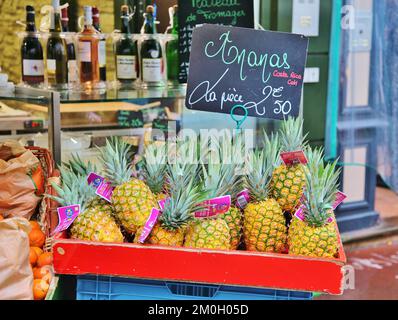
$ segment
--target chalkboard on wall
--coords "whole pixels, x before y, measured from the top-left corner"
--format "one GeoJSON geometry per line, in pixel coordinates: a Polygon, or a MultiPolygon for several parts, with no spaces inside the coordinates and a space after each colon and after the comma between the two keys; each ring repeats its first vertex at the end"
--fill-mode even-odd
{"type": "Polygon", "coordinates": [[[216,24],[227,25],[250,28],[254,28],[254,7],[253,0],[178,0],[179,10],[179,52],[180,68],[179,79],[180,83],[186,83],[189,69],[189,60],[191,49],[192,34],[193,30],[197,25],[208,24],[216,24]]]}
{"type": "MultiPolygon", "coordinates": [[[[249,116],[276,119],[282,120],[288,116],[298,117],[299,113],[308,46],[308,38],[295,34],[213,25],[208,24],[195,29],[193,33],[192,49],[186,99],[186,107],[193,110],[197,110],[229,114],[234,106],[238,105],[246,108],[249,116]]],[[[236,110],[236,115],[243,115],[245,111],[241,108],[236,110]]]]}
{"type": "Polygon", "coordinates": [[[144,126],[143,114],[142,111],[127,111],[119,110],[117,114],[117,118],[119,126],[127,128],[143,128],[144,126]]]}

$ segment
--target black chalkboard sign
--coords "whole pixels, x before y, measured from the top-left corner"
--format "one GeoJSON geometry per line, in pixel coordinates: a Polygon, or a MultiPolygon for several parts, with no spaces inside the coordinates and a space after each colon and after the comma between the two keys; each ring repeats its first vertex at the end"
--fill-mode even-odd
{"type": "Polygon", "coordinates": [[[124,111],[122,110],[117,112],[117,118],[119,126],[127,128],[142,128],[144,125],[143,115],[142,111],[124,111]]]}
{"type": "MultiPolygon", "coordinates": [[[[277,119],[283,119],[289,116],[297,117],[299,112],[308,45],[308,38],[294,34],[212,25],[205,25],[194,30],[193,37],[190,69],[186,99],[186,107],[190,109],[229,114],[234,106],[239,105],[245,107],[248,112],[248,116],[277,119]]],[[[236,115],[244,115],[244,109],[236,109],[236,115]]]]}
{"type": "Polygon", "coordinates": [[[177,121],[173,121],[166,119],[154,119],[152,123],[152,128],[153,130],[152,135],[152,139],[154,140],[158,140],[162,138],[168,139],[169,134],[172,134],[177,135],[180,130],[181,126],[180,125],[180,121],[176,120],[177,121]]]}
{"type": "Polygon", "coordinates": [[[198,25],[207,24],[217,24],[251,28],[254,28],[254,9],[253,0],[178,0],[179,10],[178,9],[179,20],[179,60],[180,64],[179,83],[186,83],[189,69],[189,59],[191,50],[192,34],[193,29],[198,25]]]}

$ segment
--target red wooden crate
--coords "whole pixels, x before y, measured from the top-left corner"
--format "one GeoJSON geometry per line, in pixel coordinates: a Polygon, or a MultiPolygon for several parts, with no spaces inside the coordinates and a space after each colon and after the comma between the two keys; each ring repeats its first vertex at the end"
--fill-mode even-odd
{"type": "Polygon", "coordinates": [[[343,267],[346,262],[346,258],[340,241],[339,259],[325,259],[302,257],[284,254],[270,254],[242,251],[221,251],[163,247],[146,245],[144,246],[127,243],[123,244],[115,244],[97,243],[64,239],[55,239],[53,246],[55,272],[59,274],[80,275],[86,274],[107,275],[148,279],[242,286],[271,288],[276,289],[319,292],[338,295],[343,293],[343,267]]]}

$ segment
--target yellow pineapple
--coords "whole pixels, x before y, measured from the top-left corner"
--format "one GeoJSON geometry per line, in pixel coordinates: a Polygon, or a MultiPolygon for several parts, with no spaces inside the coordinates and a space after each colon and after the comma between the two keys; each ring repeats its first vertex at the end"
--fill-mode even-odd
{"type": "Polygon", "coordinates": [[[115,187],[111,199],[117,219],[128,233],[135,234],[138,228],[145,225],[153,207],[158,207],[156,198],[155,196],[144,181],[132,177],[134,169],[130,159],[131,157],[130,152],[131,146],[125,142],[119,137],[114,137],[107,140],[106,146],[100,149],[101,159],[104,165],[104,173],[106,180],[112,183],[115,187]]]}
{"type": "Polygon", "coordinates": [[[70,229],[71,238],[76,239],[101,242],[123,242],[123,236],[113,216],[113,211],[112,206],[100,199],[97,199],[94,188],[87,183],[87,175],[76,175],[66,168],[61,168],[62,187],[52,184],[58,195],[57,197],[50,196],[62,206],[80,205],[80,213],[73,223],[70,229]]]}
{"type": "MultiPolygon", "coordinates": [[[[293,213],[295,209],[298,205],[303,192],[303,188],[305,187],[305,178],[303,170],[303,165],[299,163],[300,164],[288,165],[282,164],[275,169],[273,173],[272,181],[273,197],[277,200],[283,211],[293,213]]],[[[303,122],[301,118],[296,119],[289,117],[289,119],[283,122],[280,132],[281,142],[281,152],[293,152],[302,150],[305,146],[305,137],[303,137],[303,122]]]]}
{"type": "Polygon", "coordinates": [[[247,250],[252,251],[283,253],[286,249],[287,235],[287,231],[285,218],[281,208],[276,200],[269,197],[270,193],[270,184],[272,172],[277,165],[279,160],[279,144],[277,136],[273,136],[270,140],[265,134],[265,148],[262,150],[251,151],[248,156],[247,163],[247,174],[244,181],[245,187],[249,190],[251,197],[251,201],[244,210],[244,240],[247,250]]]}
{"type": "Polygon", "coordinates": [[[231,240],[230,231],[228,226],[224,219],[220,218],[207,219],[201,218],[192,223],[188,229],[185,238],[184,247],[196,248],[201,249],[208,249],[229,250],[231,246],[231,240]]]}
{"type": "Polygon", "coordinates": [[[226,167],[227,177],[222,184],[228,187],[226,189],[226,194],[230,194],[232,201],[230,209],[228,212],[221,216],[226,222],[230,230],[231,242],[230,250],[235,250],[238,248],[241,242],[243,227],[243,217],[241,209],[235,205],[237,195],[242,189],[241,183],[242,183],[241,175],[243,170],[244,156],[242,156],[245,146],[243,136],[242,134],[237,134],[234,139],[230,139],[226,136],[224,136],[219,145],[219,151],[222,159],[221,164],[226,167]]]}
{"type": "Polygon", "coordinates": [[[336,225],[332,208],[338,189],[338,182],[340,171],[336,169],[336,162],[325,165],[323,161],[323,152],[318,149],[313,151],[308,149],[308,164],[304,169],[307,185],[304,194],[303,208],[304,218],[304,222],[294,216],[289,229],[288,241],[289,245],[289,254],[300,255],[315,257],[331,258],[335,257],[338,252],[339,243],[336,225]]]}
{"type": "MultiPolygon", "coordinates": [[[[165,202],[163,211],[159,218],[157,223],[152,230],[149,236],[146,240],[146,243],[157,245],[163,245],[167,246],[180,247],[183,245],[186,228],[193,219],[193,213],[196,209],[198,204],[205,199],[203,191],[195,183],[196,178],[194,174],[183,188],[170,188],[170,196],[165,202]]],[[[138,243],[143,228],[140,228],[137,233],[134,242],[138,243]]]]}
{"type": "MultiPolygon", "coordinates": [[[[222,218],[227,224],[229,228],[230,238],[230,249],[232,250],[236,250],[239,246],[241,242],[242,232],[242,225],[243,223],[242,218],[242,214],[241,210],[232,203],[232,204],[229,211],[220,217],[222,217],[222,218]]],[[[234,197],[231,198],[234,199],[234,197]]]]}
{"type": "MultiPolygon", "coordinates": [[[[237,227],[236,223],[238,219],[239,215],[237,215],[236,208],[232,208],[230,212],[207,218],[198,218],[189,228],[186,235],[184,245],[186,247],[213,249],[228,250],[232,248],[236,250],[236,241],[239,244],[238,234],[234,239],[233,246],[231,242],[231,230],[228,225],[228,221],[234,229],[232,233],[235,235],[237,227]]],[[[235,187],[237,183],[235,172],[235,166],[230,163],[223,163],[224,157],[231,156],[231,149],[224,149],[228,146],[225,139],[220,142],[216,146],[209,154],[208,165],[202,164],[202,172],[204,188],[208,193],[209,199],[229,195],[229,191],[235,187]]]]}

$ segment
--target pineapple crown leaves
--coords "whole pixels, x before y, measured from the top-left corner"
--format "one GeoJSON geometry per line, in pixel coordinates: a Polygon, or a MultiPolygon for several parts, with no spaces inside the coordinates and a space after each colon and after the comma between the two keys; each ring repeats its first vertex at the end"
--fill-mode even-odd
{"type": "Polygon", "coordinates": [[[263,201],[268,198],[270,190],[270,184],[272,177],[273,170],[277,167],[280,161],[279,158],[279,139],[277,134],[270,137],[264,132],[265,136],[264,140],[265,142],[265,147],[261,150],[254,150],[250,151],[247,157],[246,166],[247,174],[244,178],[244,185],[250,192],[250,193],[256,201],[263,201]]]}
{"type": "Polygon", "coordinates": [[[69,161],[65,162],[62,163],[62,166],[70,170],[77,175],[87,176],[89,174],[93,172],[97,172],[98,168],[91,162],[90,161],[84,162],[79,155],[79,154],[76,153],[71,155],[71,159],[69,161]]]}
{"type": "Polygon", "coordinates": [[[163,228],[170,231],[175,231],[185,227],[194,219],[194,212],[203,209],[199,204],[207,199],[208,194],[203,190],[202,186],[195,182],[196,178],[195,176],[190,178],[187,184],[184,188],[177,189],[173,189],[165,203],[165,207],[159,220],[163,228]]]}
{"type": "Polygon", "coordinates": [[[45,195],[53,200],[58,202],[62,206],[67,206],[80,204],[81,213],[87,209],[87,206],[96,196],[94,188],[87,183],[86,176],[80,175],[65,167],[61,167],[60,171],[61,173],[62,187],[51,181],[52,186],[56,192],[58,196],[49,195],[45,195]]]}
{"type": "Polygon", "coordinates": [[[171,150],[171,154],[169,154],[169,159],[172,158],[167,165],[166,178],[168,183],[168,187],[169,191],[176,189],[180,189],[185,187],[188,183],[191,176],[195,176],[196,177],[199,173],[199,159],[200,153],[196,145],[196,142],[191,139],[176,143],[174,150],[171,150]]]}
{"type": "Polygon", "coordinates": [[[162,144],[162,145],[151,144],[146,147],[142,163],[141,171],[144,178],[147,184],[153,193],[158,194],[163,191],[164,183],[166,175],[167,168],[167,164],[166,145],[162,144]]]}
{"type": "Polygon", "coordinates": [[[204,187],[209,193],[211,197],[217,197],[229,194],[233,197],[238,193],[239,176],[237,174],[238,165],[235,161],[237,157],[237,152],[236,152],[241,145],[234,143],[236,142],[224,135],[219,142],[214,140],[216,146],[209,155],[208,160],[209,160],[207,165],[202,162],[202,176],[204,187]]]}
{"type": "Polygon", "coordinates": [[[115,185],[120,185],[129,181],[130,181],[134,171],[134,164],[130,161],[132,154],[131,146],[127,143],[120,137],[112,137],[107,139],[105,147],[98,148],[100,154],[100,158],[104,165],[104,174],[106,179],[115,185]]]}
{"type": "Polygon", "coordinates": [[[300,150],[306,146],[306,139],[309,134],[303,135],[303,119],[300,117],[296,118],[296,119],[292,117],[288,117],[288,119],[283,121],[279,132],[281,141],[281,148],[283,152],[291,152],[300,150]]]}
{"type": "Polygon", "coordinates": [[[325,164],[323,158],[323,149],[321,148],[312,150],[311,148],[308,148],[306,153],[308,160],[308,165],[303,167],[307,183],[304,192],[304,213],[307,224],[313,227],[321,227],[327,224],[338,190],[338,182],[341,169],[336,169],[338,160],[332,163],[325,164]]]}

